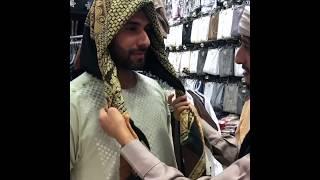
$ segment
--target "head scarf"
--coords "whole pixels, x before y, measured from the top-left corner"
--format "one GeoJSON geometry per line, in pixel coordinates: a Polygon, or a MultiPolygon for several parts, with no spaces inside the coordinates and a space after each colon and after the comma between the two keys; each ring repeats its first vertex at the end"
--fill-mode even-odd
{"type": "Polygon", "coordinates": [[[239,31],[240,35],[241,35],[245,36],[250,37],[250,6],[246,6],[244,9],[244,11],[241,17],[239,24],[239,31]]]}
{"type": "MultiPolygon", "coordinates": [[[[93,3],[86,19],[81,52],[81,68],[96,77],[103,80],[105,88],[104,92],[107,103],[106,107],[115,107],[125,116],[130,116],[124,104],[124,100],[121,94],[121,87],[117,72],[117,67],[111,57],[110,52],[108,47],[113,39],[117,34],[125,23],[130,19],[130,17],[140,10],[142,10],[148,18],[150,23],[153,28],[148,34],[150,41],[150,46],[147,53],[144,71],[148,72],[158,77],[176,90],[176,96],[178,97],[185,94],[185,90],[181,82],[176,76],[173,66],[169,63],[163,39],[157,19],[157,14],[152,0],[95,0],[93,3]]],[[[188,176],[193,179],[199,177],[204,173],[205,169],[204,138],[202,129],[199,121],[191,110],[185,110],[180,115],[180,122],[181,148],[188,148],[191,146],[199,146],[196,154],[198,158],[193,170],[188,176]],[[198,141],[194,142],[194,138],[189,137],[197,137],[198,141]]],[[[138,133],[139,138],[141,138],[138,133]]]]}
{"type": "Polygon", "coordinates": [[[166,17],[166,11],[164,6],[162,0],[153,0],[155,9],[156,9],[158,22],[160,27],[160,30],[164,38],[166,38],[169,33],[169,25],[168,21],[166,17]]]}

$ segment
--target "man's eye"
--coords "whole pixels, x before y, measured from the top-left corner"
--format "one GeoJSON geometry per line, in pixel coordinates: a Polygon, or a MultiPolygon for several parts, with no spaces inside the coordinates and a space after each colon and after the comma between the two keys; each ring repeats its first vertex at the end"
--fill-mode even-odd
{"type": "Polygon", "coordinates": [[[137,29],[137,27],[133,26],[129,26],[125,28],[126,30],[131,31],[136,31],[137,29]]]}
{"type": "Polygon", "coordinates": [[[250,49],[250,45],[249,47],[246,43],[244,43],[242,44],[245,49],[250,49]]]}
{"type": "Polygon", "coordinates": [[[239,43],[239,45],[245,48],[246,49],[250,49],[250,47],[247,43],[240,40],[239,43]]]}
{"type": "Polygon", "coordinates": [[[148,32],[152,30],[152,27],[149,25],[145,27],[145,31],[149,31],[148,32]]]}

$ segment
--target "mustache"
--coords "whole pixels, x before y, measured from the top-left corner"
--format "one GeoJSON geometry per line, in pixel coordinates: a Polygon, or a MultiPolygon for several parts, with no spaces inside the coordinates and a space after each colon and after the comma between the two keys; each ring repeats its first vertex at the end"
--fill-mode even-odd
{"type": "Polygon", "coordinates": [[[248,67],[247,67],[244,65],[242,65],[242,70],[243,68],[246,72],[250,72],[248,67]]]}
{"type": "Polygon", "coordinates": [[[145,54],[147,52],[148,48],[132,48],[127,51],[131,54],[132,53],[144,53],[145,54]]]}

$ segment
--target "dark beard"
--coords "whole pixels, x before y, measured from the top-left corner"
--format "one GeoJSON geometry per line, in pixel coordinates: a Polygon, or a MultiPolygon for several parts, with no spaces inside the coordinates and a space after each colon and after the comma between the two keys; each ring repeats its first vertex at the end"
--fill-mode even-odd
{"type": "Polygon", "coordinates": [[[126,56],[121,56],[120,51],[116,50],[116,47],[112,46],[110,46],[110,53],[111,57],[115,64],[117,68],[125,69],[130,70],[142,70],[144,69],[147,49],[142,48],[140,49],[129,49],[128,51],[128,55],[126,56]],[[134,51],[145,51],[145,53],[144,60],[139,60],[137,61],[142,63],[131,63],[134,61],[131,61],[130,56],[134,51]]]}
{"type": "Polygon", "coordinates": [[[114,62],[117,68],[131,70],[135,70],[133,71],[139,70],[143,70],[144,68],[145,63],[135,64],[131,64],[129,61],[129,60],[122,61],[114,60],[114,62]]]}

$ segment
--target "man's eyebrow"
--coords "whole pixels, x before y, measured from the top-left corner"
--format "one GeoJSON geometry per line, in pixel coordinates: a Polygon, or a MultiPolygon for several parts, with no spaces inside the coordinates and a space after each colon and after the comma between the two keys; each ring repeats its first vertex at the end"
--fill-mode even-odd
{"type": "Polygon", "coordinates": [[[141,23],[134,21],[130,21],[125,25],[140,25],[141,23]]]}
{"type": "MultiPolygon", "coordinates": [[[[131,25],[142,26],[143,24],[143,22],[141,22],[138,20],[130,20],[125,24],[127,25],[131,25]]],[[[148,26],[151,24],[149,23],[148,23],[144,26],[148,26]]]]}

